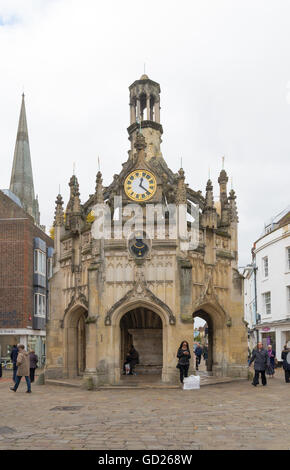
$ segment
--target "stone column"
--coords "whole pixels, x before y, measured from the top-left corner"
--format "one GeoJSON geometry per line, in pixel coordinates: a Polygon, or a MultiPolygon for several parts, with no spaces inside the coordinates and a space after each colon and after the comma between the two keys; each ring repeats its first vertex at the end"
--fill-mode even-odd
{"type": "Polygon", "coordinates": [[[150,95],[147,95],[146,105],[147,109],[147,120],[150,120],[150,95]]]}
{"type": "Polygon", "coordinates": [[[93,388],[97,385],[97,332],[98,302],[98,273],[99,263],[92,263],[88,270],[88,316],[86,320],[86,367],[83,378],[84,387],[88,389],[93,388]]]}
{"type": "Polygon", "coordinates": [[[140,100],[141,99],[137,98],[137,116],[139,121],[141,119],[140,106],[140,100]]]}
{"type": "Polygon", "coordinates": [[[160,123],[160,104],[158,100],[157,102],[155,102],[154,106],[155,118],[155,122],[160,123]]]}
{"type": "Polygon", "coordinates": [[[132,101],[130,104],[130,124],[132,124],[136,122],[136,108],[134,103],[132,101]]]}

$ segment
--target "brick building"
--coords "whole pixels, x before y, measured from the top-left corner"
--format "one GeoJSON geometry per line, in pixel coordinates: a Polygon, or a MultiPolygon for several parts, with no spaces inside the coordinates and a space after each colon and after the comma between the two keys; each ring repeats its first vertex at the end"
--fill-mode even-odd
{"type": "Polygon", "coordinates": [[[39,217],[38,202],[34,195],[34,191],[29,146],[24,99],[23,95],[10,186],[9,190],[0,190],[0,356],[3,362],[9,358],[11,348],[13,344],[22,343],[30,349],[35,349],[37,354],[42,358],[45,354],[45,330],[48,313],[48,281],[53,251],[53,240],[45,234],[44,228],[39,225],[39,217]]]}

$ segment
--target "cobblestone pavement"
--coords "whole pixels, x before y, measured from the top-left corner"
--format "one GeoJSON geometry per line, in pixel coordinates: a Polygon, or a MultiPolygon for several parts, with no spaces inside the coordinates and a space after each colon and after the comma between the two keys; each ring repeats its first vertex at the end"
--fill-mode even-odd
{"type": "Polygon", "coordinates": [[[16,393],[9,391],[10,381],[6,378],[0,379],[1,418],[0,423],[0,449],[94,449],[115,450],[140,449],[145,450],[166,449],[179,450],[240,449],[290,449],[290,385],[284,382],[283,370],[278,370],[274,379],[269,379],[266,387],[259,386],[255,388],[247,381],[213,385],[190,391],[176,390],[110,390],[92,391],[49,385],[33,385],[33,394],[25,394],[26,385],[24,380],[16,393]],[[65,406],[73,408],[60,409],[65,406]]]}

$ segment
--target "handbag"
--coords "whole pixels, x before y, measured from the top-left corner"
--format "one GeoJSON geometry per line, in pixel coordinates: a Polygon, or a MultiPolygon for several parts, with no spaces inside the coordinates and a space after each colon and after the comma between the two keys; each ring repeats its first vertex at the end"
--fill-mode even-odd
{"type": "Polygon", "coordinates": [[[180,365],[181,364],[177,363],[176,368],[180,369],[180,365]]]}

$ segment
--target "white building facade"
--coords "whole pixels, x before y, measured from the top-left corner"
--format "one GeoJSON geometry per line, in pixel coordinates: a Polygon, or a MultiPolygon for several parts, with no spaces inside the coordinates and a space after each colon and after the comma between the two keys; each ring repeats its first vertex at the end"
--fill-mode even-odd
{"type": "Polygon", "coordinates": [[[252,264],[246,267],[244,273],[245,280],[244,287],[244,296],[245,320],[248,324],[249,338],[249,346],[251,350],[258,341],[262,341],[265,348],[270,343],[275,351],[278,361],[281,361],[281,353],[285,344],[290,344],[290,212],[289,207],[270,222],[265,228],[264,234],[254,243],[252,251],[252,264]]]}

